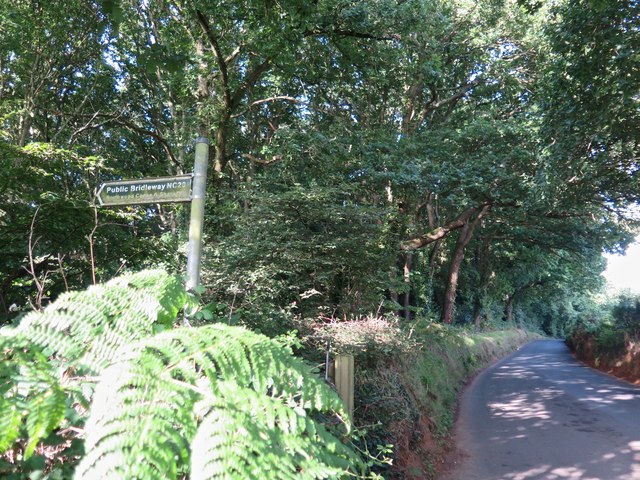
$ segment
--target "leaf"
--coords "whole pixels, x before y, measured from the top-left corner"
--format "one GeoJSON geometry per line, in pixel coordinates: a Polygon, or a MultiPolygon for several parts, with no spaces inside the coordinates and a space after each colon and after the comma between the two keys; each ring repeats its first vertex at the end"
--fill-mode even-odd
{"type": "Polygon", "coordinates": [[[123,21],[125,12],[124,11],[121,0],[101,0],[102,8],[103,12],[107,15],[116,33],[119,29],[120,25],[123,21]]]}

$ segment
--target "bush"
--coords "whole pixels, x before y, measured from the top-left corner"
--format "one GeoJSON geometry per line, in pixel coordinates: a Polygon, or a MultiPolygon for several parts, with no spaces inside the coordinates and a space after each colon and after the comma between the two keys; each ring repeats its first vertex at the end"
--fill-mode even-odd
{"type": "Polygon", "coordinates": [[[616,326],[606,323],[601,325],[595,336],[596,344],[596,349],[598,356],[616,355],[624,350],[626,345],[626,336],[624,331],[616,326]]]}
{"type": "Polygon", "coordinates": [[[624,331],[632,337],[636,338],[640,338],[640,296],[629,294],[621,294],[617,300],[617,304],[612,307],[612,316],[615,322],[617,328],[624,331]]]}
{"type": "Polygon", "coordinates": [[[333,319],[303,321],[300,327],[304,337],[316,344],[320,349],[324,348],[324,341],[330,339],[332,353],[349,354],[353,355],[360,366],[372,365],[380,361],[405,354],[418,347],[418,344],[401,325],[397,318],[368,315],[345,321],[333,319]]]}

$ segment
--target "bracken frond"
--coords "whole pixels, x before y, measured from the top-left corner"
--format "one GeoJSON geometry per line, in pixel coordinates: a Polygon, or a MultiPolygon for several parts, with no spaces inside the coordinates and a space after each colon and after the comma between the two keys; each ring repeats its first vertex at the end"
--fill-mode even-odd
{"type": "Polygon", "coordinates": [[[266,337],[241,328],[221,325],[172,329],[178,310],[190,301],[180,279],[159,271],[146,271],[116,279],[82,292],[65,294],[43,312],[28,314],[17,327],[0,328],[0,451],[5,451],[17,445],[26,460],[42,440],[64,423],[65,427],[83,426],[86,440],[75,473],[75,479],[229,479],[313,479],[357,476],[363,469],[361,460],[342,440],[349,432],[348,420],[340,398],[286,347],[266,337]]]}
{"type": "MultiPolygon", "coordinates": [[[[68,405],[74,403],[82,389],[83,375],[97,375],[115,360],[120,349],[163,329],[170,328],[180,308],[186,304],[187,296],[179,278],[160,271],[146,271],[115,279],[103,285],[94,286],[85,291],[65,294],[43,312],[34,312],[27,315],[17,327],[3,327],[0,332],[0,452],[6,451],[18,440],[24,438],[24,457],[29,458],[37,444],[62,422],[68,405]]],[[[90,398],[83,401],[88,406],[90,398]]]]}
{"type": "Polygon", "coordinates": [[[91,286],[86,291],[66,293],[42,312],[31,313],[23,319],[13,334],[27,339],[30,344],[38,347],[47,354],[73,364],[75,368],[84,368],[95,374],[110,365],[119,349],[135,341],[171,327],[178,312],[187,302],[187,295],[178,278],[159,271],[150,270],[117,278],[102,285],[91,286]]]}
{"type": "Polygon", "coordinates": [[[96,392],[91,417],[87,425],[87,455],[78,466],[77,479],[108,478],[139,478],[150,479],[175,478],[175,473],[188,466],[184,462],[190,457],[191,477],[195,479],[272,478],[338,478],[359,463],[358,459],[339,439],[311,416],[316,412],[344,414],[342,402],[306,365],[283,350],[281,345],[263,336],[235,327],[214,325],[191,329],[182,329],[160,334],[125,353],[122,360],[107,370],[96,392]]]}

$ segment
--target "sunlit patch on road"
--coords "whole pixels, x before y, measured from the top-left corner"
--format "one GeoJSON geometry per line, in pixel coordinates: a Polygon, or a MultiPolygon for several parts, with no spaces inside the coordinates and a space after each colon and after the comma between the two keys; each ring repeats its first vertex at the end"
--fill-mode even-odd
{"type": "Polygon", "coordinates": [[[539,477],[540,475],[544,474],[549,471],[550,466],[548,465],[538,467],[534,468],[521,472],[506,475],[504,478],[510,480],[525,480],[539,477]]]}
{"type": "Polygon", "coordinates": [[[539,402],[532,403],[527,395],[518,395],[517,397],[506,403],[494,403],[490,404],[492,415],[507,418],[516,418],[525,420],[534,419],[548,420],[551,419],[550,413],[546,409],[543,403],[539,402]]]}
{"type": "Polygon", "coordinates": [[[553,469],[548,477],[549,480],[563,479],[580,480],[603,480],[596,477],[592,477],[584,476],[585,471],[581,469],[573,467],[562,467],[553,469]]]}

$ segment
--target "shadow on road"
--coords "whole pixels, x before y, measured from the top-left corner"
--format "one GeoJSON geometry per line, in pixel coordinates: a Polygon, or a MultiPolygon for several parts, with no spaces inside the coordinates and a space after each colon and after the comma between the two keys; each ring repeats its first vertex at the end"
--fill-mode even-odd
{"type": "Polygon", "coordinates": [[[612,480],[640,480],[640,389],[593,370],[575,361],[561,341],[540,341],[528,345],[504,361],[496,365],[478,377],[464,397],[457,429],[460,446],[469,455],[462,467],[447,478],[451,480],[531,480],[535,479],[612,480]]]}

